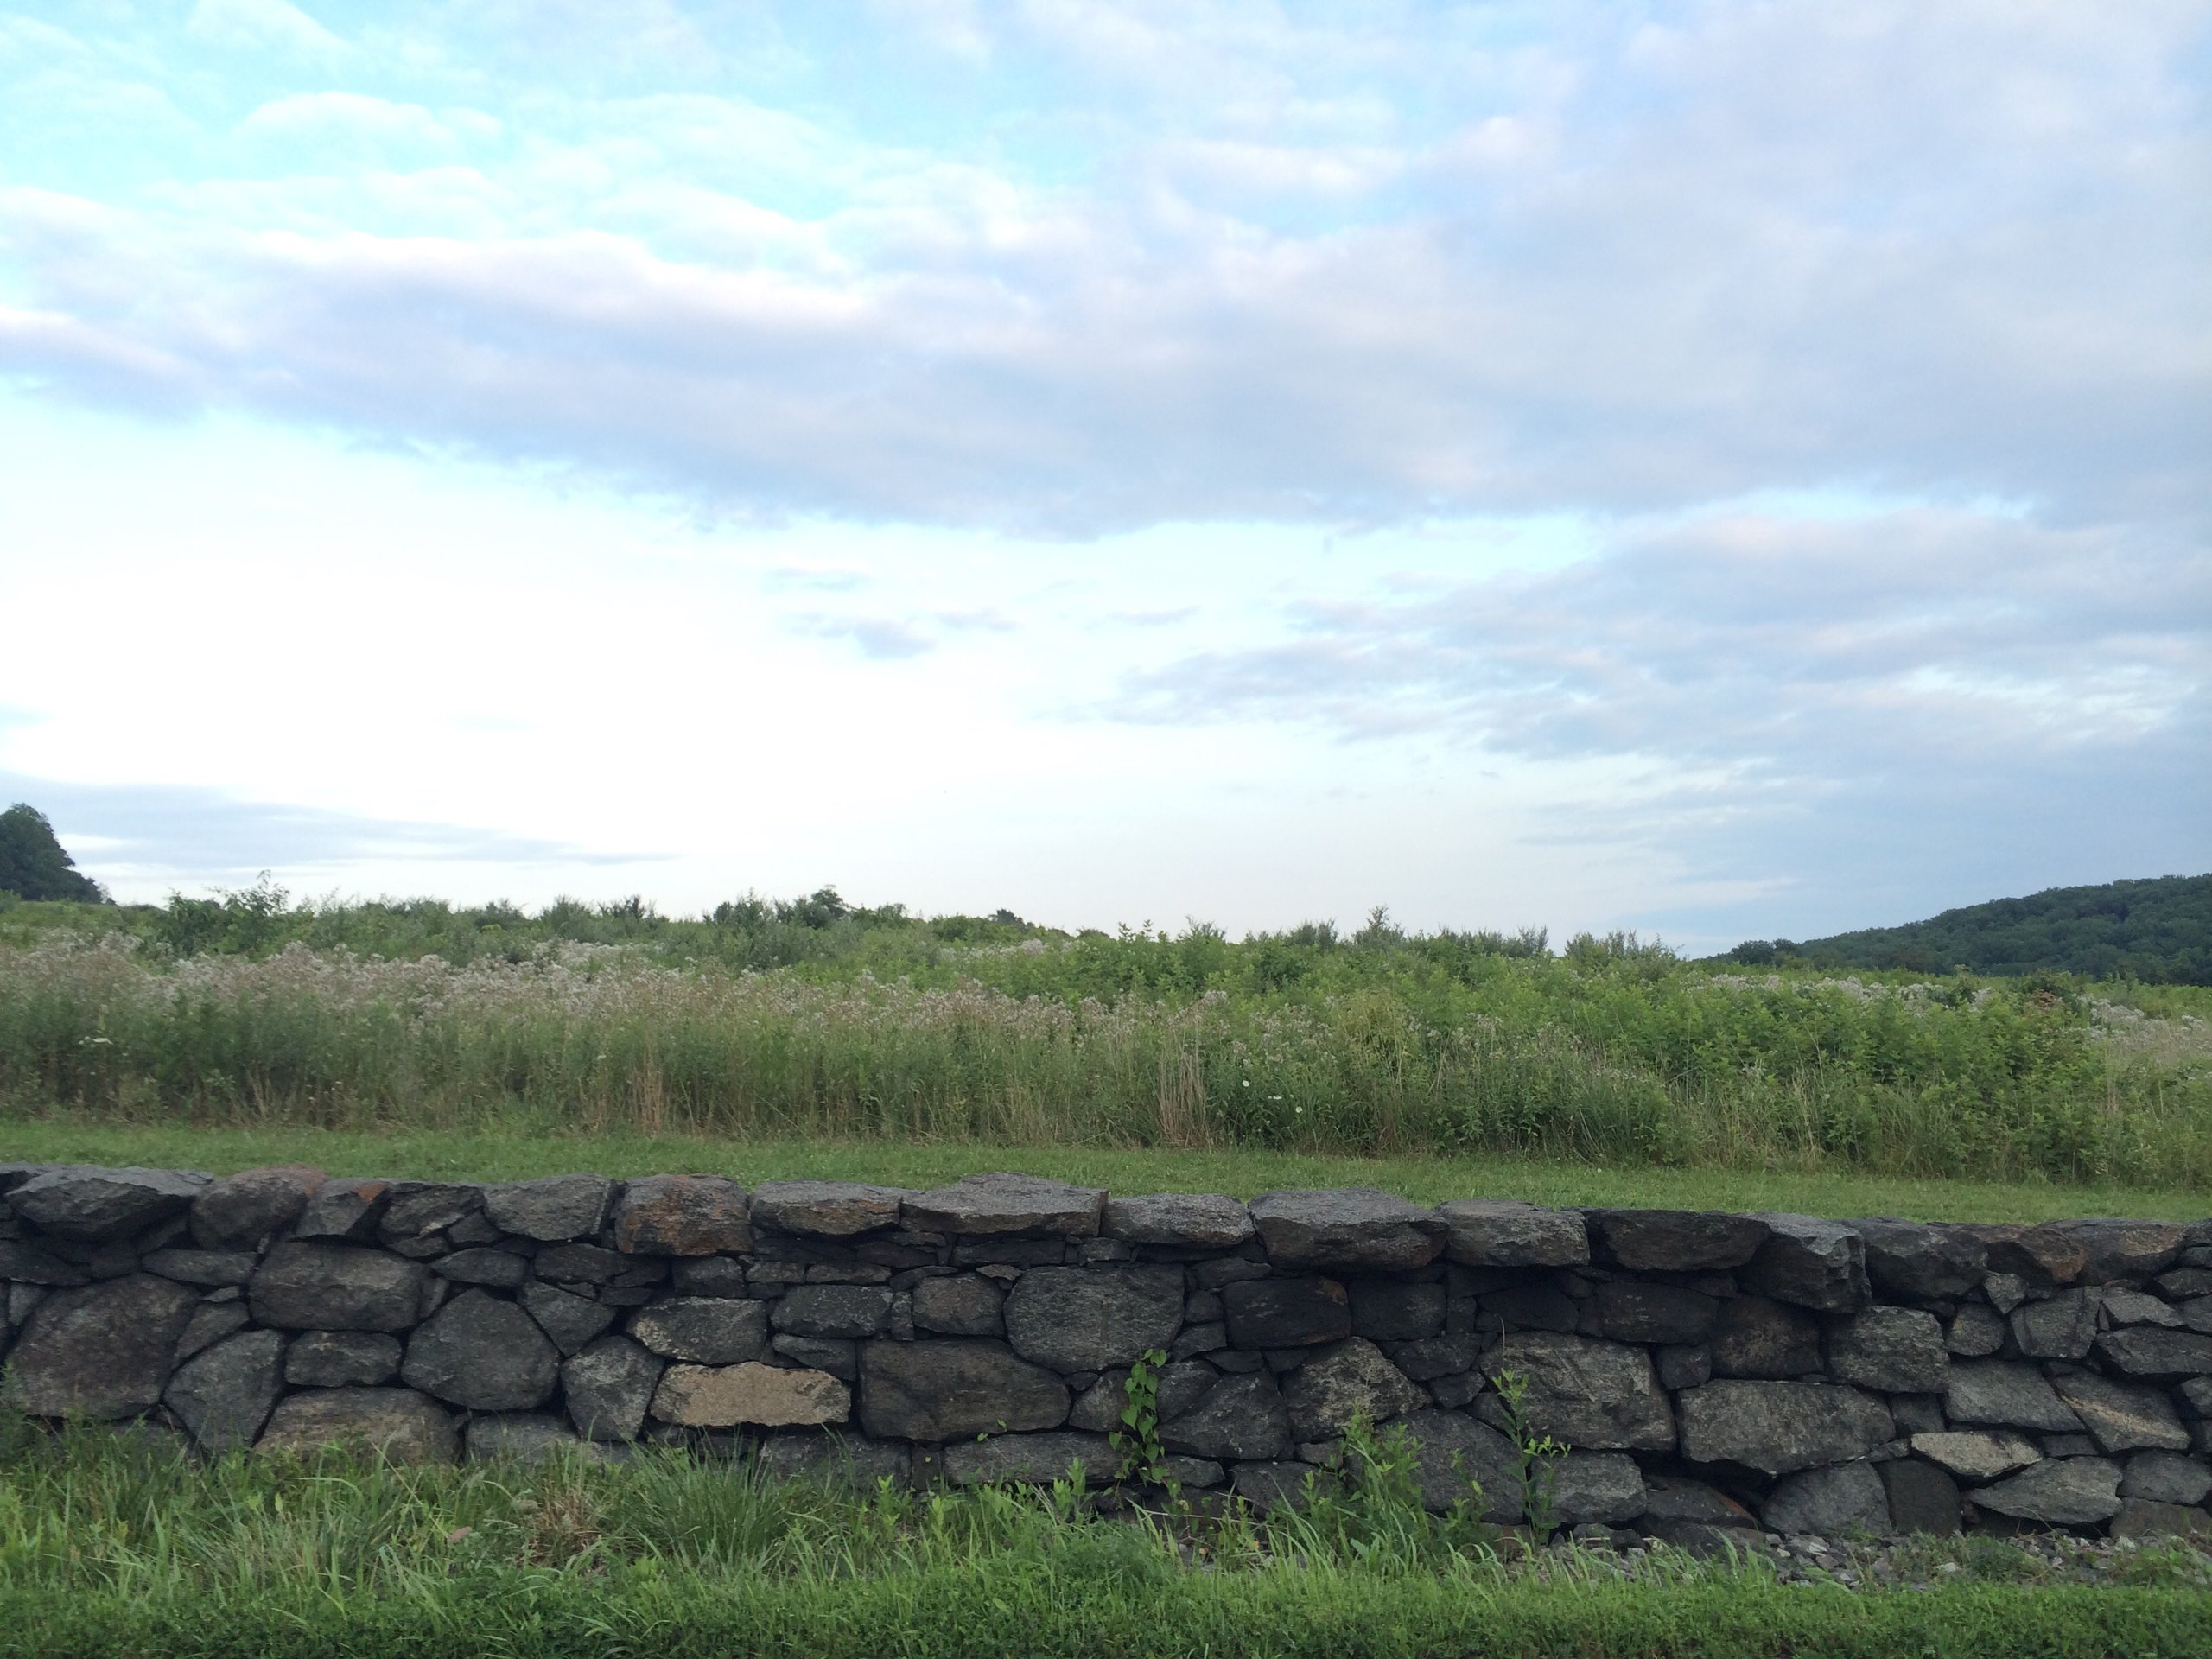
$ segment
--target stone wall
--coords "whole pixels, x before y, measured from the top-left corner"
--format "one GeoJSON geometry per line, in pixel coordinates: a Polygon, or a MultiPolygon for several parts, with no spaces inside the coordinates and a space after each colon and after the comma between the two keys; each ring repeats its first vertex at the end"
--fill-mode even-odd
{"type": "Polygon", "coordinates": [[[772,1470],[967,1484],[1116,1469],[1109,1443],[1130,1362],[1159,1349],[1160,1434],[1182,1484],[1274,1503],[1330,1466],[1355,1412],[1409,1429],[1425,1496],[1442,1508],[1479,1477],[1494,1519],[1519,1520],[1520,1490],[1497,1376],[1525,1378],[1529,1427],[1573,1448],[1556,1467],[1556,1518],[1707,1544],[1731,1527],[1833,1534],[2041,1524],[2139,1535],[2204,1528],[2212,1475],[2212,1224],[2083,1220],[2026,1228],[1455,1202],[1428,1210],[1370,1191],[1132,1197],[999,1173],[923,1193],[844,1183],[569,1176],[491,1186],[340,1179],[292,1166],[231,1175],[0,1165],[0,1352],[10,1402],[35,1415],[129,1421],[213,1452],[364,1441],[411,1459],[535,1452],[560,1441],[613,1459],[639,1440],[757,1454],[772,1470]]]}

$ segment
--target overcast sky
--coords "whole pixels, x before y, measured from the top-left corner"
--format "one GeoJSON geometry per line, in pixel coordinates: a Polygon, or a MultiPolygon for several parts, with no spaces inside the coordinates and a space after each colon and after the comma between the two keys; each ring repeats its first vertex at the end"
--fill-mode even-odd
{"type": "Polygon", "coordinates": [[[1694,948],[1884,923],[2042,886],[2212,869],[2212,11],[2207,3],[1306,4],[603,0],[0,4],[0,800],[30,799],[120,898],[276,877],[301,893],[646,897],[684,911],[750,889],[1023,914],[1066,926],[1209,918],[1240,931],[1390,906],[1409,925],[1638,928],[1694,948]]]}

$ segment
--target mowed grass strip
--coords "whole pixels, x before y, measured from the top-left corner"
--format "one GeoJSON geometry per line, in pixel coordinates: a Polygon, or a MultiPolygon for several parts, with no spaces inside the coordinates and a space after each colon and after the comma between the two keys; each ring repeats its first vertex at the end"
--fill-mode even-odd
{"type": "Polygon", "coordinates": [[[2031,1222],[2094,1214],[2194,1220],[2212,1213],[2212,1198],[2202,1192],[2120,1186],[1910,1179],[1834,1172],[1599,1166],[1570,1161],[1436,1155],[1378,1158],[1247,1149],[1224,1150],[1117,1149],[948,1141],[912,1144],[883,1141],[735,1141],[695,1135],[562,1132],[523,1117],[468,1131],[342,1131],[291,1126],[251,1128],[116,1122],[81,1114],[0,1117],[0,1160],[200,1169],[219,1174],[271,1164],[307,1163],[334,1175],[494,1181],[586,1170],[616,1177],[661,1173],[722,1173],[752,1185],[768,1179],[843,1179],[925,1189],[983,1170],[1011,1170],[1105,1187],[1116,1193],[1172,1191],[1224,1192],[1242,1198],[1282,1188],[1370,1186],[1427,1204],[1459,1198],[1510,1198],[1554,1205],[1784,1211],[1836,1217],[1888,1214],[1918,1219],[2031,1222]]]}
{"type": "Polygon", "coordinates": [[[87,1659],[435,1659],[496,1655],[520,1659],[931,1659],[1000,1655],[1048,1659],[1448,1659],[1524,1656],[1556,1659],[2198,1659],[2212,1649],[2212,1594],[2134,1589],[1967,1587],[1922,1594],[1782,1587],[1754,1583],[1482,1589],[1354,1570],[1313,1567],[1246,1579],[1186,1577],[1167,1584],[1119,1584],[1106,1577],[1014,1571],[989,1560],[854,1584],[647,1582],[613,1586],[551,1581],[524,1573],[480,1575],[430,1586],[403,1599],[207,1592],[146,1600],[0,1591],[0,1652],[87,1659]]]}
{"type": "Polygon", "coordinates": [[[702,1462],[664,1450],[612,1468],[571,1461],[401,1468],[332,1454],[308,1461],[238,1454],[206,1465],[92,1427],[52,1437],[20,1419],[0,1419],[0,1653],[88,1656],[2177,1656],[2212,1652],[2212,1603],[2202,1555],[2145,1551],[2124,1583],[2093,1587],[2010,1581],[2044,1569],[2000,1542],[1954,1540],[1962,1571],[1932,1592],[1780,1585],[1758,1560],[1713,1564],[1665,1551],[1625,1580],[1618,1559],[1573,1550],[1527,1552],[1465,1515],[1427,1515],[1378,1442],[1339,1496],[1295,1516],[1094,1515],[1070,1487],[919,1494],[772,1480],[751,1464],[702,1462]]]}

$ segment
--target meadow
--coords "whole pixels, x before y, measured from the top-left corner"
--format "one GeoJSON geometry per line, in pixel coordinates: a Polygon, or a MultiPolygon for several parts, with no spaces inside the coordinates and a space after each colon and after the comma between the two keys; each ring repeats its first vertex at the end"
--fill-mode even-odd
{"type": "Polygon", "coordinates": [[[692,921],[662,918],[643,905],[461,911],[435,904],[295,905],[267,887],[156,909],[22,904],[0,913],[0,1102],[10,1139],[166,1135],[434,1136],[518,1146],[556,1136],[683,1138],[722,1146],[826,1143],[909,1157],[916,1147],[989,1147],[1204,1156],[1256,1169],[1306,1159],[1705,1175],[1842,1182],[1972,1182],[2190,1194],[2212,1185],[2212,989],[2048,977],[1923,976],[1694,963],[1630,937],[1573,939],[1555,954],[1540,933],[1406,935],[1379,914],[1348,937],[1325,925],[1234,942],[1204,925],[1065,936],[1001,918],[914,919],[897,910],[854,911],[829,893],[782,905],[750,900],[692,921]]]}

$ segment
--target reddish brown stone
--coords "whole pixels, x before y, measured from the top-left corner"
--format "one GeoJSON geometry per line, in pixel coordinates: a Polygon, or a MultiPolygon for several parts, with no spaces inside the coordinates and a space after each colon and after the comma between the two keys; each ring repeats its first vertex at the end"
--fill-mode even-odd
{"type": "Polygon", "coordinates": [[[691,1256],[745,1252],[752,1247],[752,1234],[747,1191],[734,1181],[709,1174],[647,1177],[628,1182],[616,1207],[613,1222],[615,1249],[625,1253],[691,1256]]]}

